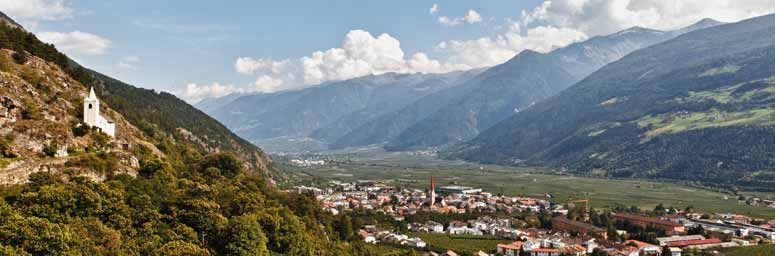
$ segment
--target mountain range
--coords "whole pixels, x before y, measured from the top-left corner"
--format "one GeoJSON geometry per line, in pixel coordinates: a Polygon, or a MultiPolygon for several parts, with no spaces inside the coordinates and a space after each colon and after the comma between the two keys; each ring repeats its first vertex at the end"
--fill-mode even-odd
{"type": "Polygon", "coordinates": [[[489,163],[561,166],[580,174],[616,177],[668,178],[738,185],[771,190],[775,181],[775,138],[775,58],[775,14],[730,24],[720,25],[685,34],[674,39],[639,50],[600,69],[564,91],[499,123],[469,142],[457,146],[448,153],[449,157],[489,163]]]}
{"type": "Polygon", "coordinates": [[[304,149],[334,149],[381,144],[389,150],[419,149],[457,143],[470,139],[502,120],[568,87],[604,65],[620,58],[635,50],[665,41],[683,33],[719,24],[719,22],[707,19],[686,28],[667,32],[636,27],[606,36],[600,36],[546,53],[524,51],[505,63],[488,69],[444,74],[384,74],[328,83],[296,91],[242,96],[236,95],[199,102],[196,106],[221,121],[238,134],[255,143],[267,147],[272,151],[292,151],[304,149]]]}

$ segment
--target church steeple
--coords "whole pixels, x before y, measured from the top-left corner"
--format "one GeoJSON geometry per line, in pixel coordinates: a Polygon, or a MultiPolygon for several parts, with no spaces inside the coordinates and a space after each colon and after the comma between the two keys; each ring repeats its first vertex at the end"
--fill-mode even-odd
{"type": "Polygon", "coordinates": [[[89,95],[87,99],[97,99],[96,96],[95,92],[94,91],[92,86],[90,89],[90,91],[89,95]]]}

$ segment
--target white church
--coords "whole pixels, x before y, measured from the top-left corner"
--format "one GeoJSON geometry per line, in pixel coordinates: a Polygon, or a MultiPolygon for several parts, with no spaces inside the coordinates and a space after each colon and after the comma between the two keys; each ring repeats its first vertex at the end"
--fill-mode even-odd
{"type": "Polygon", "coordinates": [[[96,96],[92,87],[88,96],[88,97],[84,99],[83,113],[84,121],[86,124],[92,127],[97,127],[101,131],[111,137],[115,137],[115,123],[106,119],[102,116],[100,114],[99,100],[96,96]]]}

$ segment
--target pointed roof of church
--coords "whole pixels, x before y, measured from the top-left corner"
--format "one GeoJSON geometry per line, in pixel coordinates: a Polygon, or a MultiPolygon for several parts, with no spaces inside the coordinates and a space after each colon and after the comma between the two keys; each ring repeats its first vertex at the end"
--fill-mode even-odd
{"type": "Polygon", "coordinates": [[[90,91],[89,95],[87,99],[97,99],[96,96],[95,92],[94,91],[92,86],[90,89],[90,91]]]}

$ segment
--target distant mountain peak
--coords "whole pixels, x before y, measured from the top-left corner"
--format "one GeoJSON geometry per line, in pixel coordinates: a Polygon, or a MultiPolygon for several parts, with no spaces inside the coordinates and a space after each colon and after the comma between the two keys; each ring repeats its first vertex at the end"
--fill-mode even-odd
{"type": "Polygon", "coordinates": [[[705,18],[701,20],[678,31],[685,32],[689,32],[702,29],[716,26],[725,24],[727,23],[723,22],[710,18],[705,18]]]}
{"type": "Polygon", "coordinates": [[[629,34],[633,33],[637,33],[641,34],[646,33],[651,33],[660,34],[665,32],[663,31],[657,30],[643,27],[639,26],[635,26],[629,28],[613,34],[612,37],[615,37],[629,34]]]}

